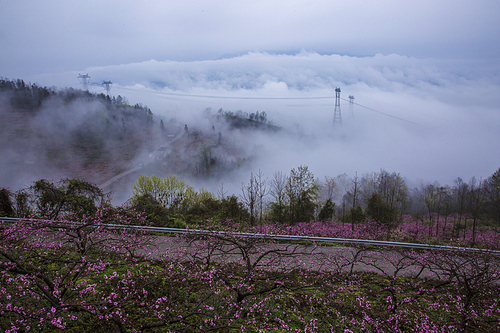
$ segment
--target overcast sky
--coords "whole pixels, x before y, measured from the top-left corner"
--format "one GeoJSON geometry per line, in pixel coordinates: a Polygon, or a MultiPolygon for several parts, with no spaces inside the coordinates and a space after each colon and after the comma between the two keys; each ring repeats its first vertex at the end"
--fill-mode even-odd
{"type": "Polygon", "coordinates": [[[0,73],[5,77],[18,77],[27,74],[74,70],[81,71],[90,66],[104,66],[151,60],[173,60],[182,61],[216,59],[222,56],[246,53],[252,51],[286,53],[294,53],[303,49],[324,54],[337,54],[359,56],[393,53],[417,58],[496,58],[500,56],[500,0],[360,0],[338,1],[285,0],[281,1],[263,0],[221,0],[217,1],[197,0],[174,1],[164,0],[133,1],[129,0],[88,0],[84,1],[48,0],[0,0],[0,73]]]}
{"type": "Polygon", "coordinates": [[[0,0],[0,76],[23,79],[49,86],[80,86],[76,78],[80,72],[92,76],[90,91],[102,92],[101,80],[113,80],[112,94],[126,96],[130,102],[147,104],[158,115],[182,117],[187,122],[200,118],[196,114],[207,107],[251,112],[266,110],[271,120],[298,127],[312,139],[303,146],[296,141],[276,141],[265,151],[273,160],[260,159],[261,165],[269,175],[276,170],[288,171],[301,164],[308,164],[318,176],[377,171],[383,168],[401,173],[408,178],[451,183],[454,178],[487,177],[500,166],[500,0],[387,0],[313,1],[309,0],[169,1],[90,0],[82,1],[0,0]],[[288,98],[333,96],[336,86],[342,87],[342,98],[354,93],[358,103],[373,110],[356,106],[354,119],[349,120],[347,102],[343,107],[345,141],[322,141],[331,127],[333,115],[333,99],[303,100],[253,100],[240,98],[283,97],[288,98]],[[206,98],[171,95],[180,93],[211,97],[206,98]]]}

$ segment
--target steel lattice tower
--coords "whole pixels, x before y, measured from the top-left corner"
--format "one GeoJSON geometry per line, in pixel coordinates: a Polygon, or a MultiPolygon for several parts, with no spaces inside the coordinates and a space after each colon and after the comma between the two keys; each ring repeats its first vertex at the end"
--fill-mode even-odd
{"type": "Polygon", "coordinates": [[[83,86],[83,90],[86,91],[88,90],[88,84],[90,78],[91,78],[88,74],[88,73],[84,75],[78,74],[80,75],[76,78],[80,79],[81,82],[83,86]]]}
{"type": "Polygon", "coordinates": [[[353,106],[354,102],[353,103],[354,97],[353,95],[349,95],[349,101],[350,117],[353,118],[354,118],[353,110],[353,106]]]}
{"type": "Polygon", "coordinates": [[[110,81],[103,81],[102,84],[105,88],[106,92],[106,95],[109,96],[110,92],[110,85],[113,83],[110,81]]]}
{"type": "Polygon", "coordinates": [[[333,123],[336,124],[342,124],[341,110],[340,107],[340,96],[341,90],[338,86],[335,90],[335,101],[334,118],[333,123]]]}

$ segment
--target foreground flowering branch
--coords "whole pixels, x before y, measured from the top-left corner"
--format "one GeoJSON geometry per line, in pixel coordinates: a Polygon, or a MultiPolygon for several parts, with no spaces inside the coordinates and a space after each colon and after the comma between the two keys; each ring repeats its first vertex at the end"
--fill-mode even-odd
{"type": "MultiPolygon", "coordinates": [[[[230,231],[223,233],[213,230],[202,235],[188,234],[175,237],[165,237],[134,230],[103,228],[108,223],[146,225],[145,220],[139,214],[100,208],[94,217],[69,218],[63,223],[21,221],[11,225],[2,223],[0,230],[0,330],[8,332],[35,330],[77,329],[82,332],[118,331],[123,332],[231,331],[352,332],[437,332],[495,332],[500,329],[499,276],[499,259],[487,253],[472,253],[384,249],[375,249],[354,244],[347,247],[328,247],[309,244],[278,242],[266,237],[244,238],[230,231]]],[[[268,229],[267,234],[276,233],[277,229],[268,229]]]]}

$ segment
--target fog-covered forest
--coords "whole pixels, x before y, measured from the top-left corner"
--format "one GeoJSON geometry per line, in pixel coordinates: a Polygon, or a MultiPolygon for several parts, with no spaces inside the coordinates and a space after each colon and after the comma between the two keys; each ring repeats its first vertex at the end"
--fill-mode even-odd
{"type": "MultiPolygon", "coordinates": [[[[364,174],[314,175],[305,164],[291,170],[276,170],[274,174],[265,174],[259,169],[252,171],[260,152],[258,146],[249,150],[245,138],[251,139],[253,133],[260,132],[277,137],[290,135],[289,130],[273,123],[265,111],[250,112],[206,109],[203,113],[207,125],[191,128],[173,118],[155,116],[149,108],[140,104],[130,106],[124,96],[112,97],[69,88],[60,90],[26,83],[21,80],[1,79],[0,86],[2,127],[2,186],[13,195],[31,188],[34,181],[45,178],[54,183],[61,179],[81,179],[92,184],[105,184],[104,193],[108,193],[108,197],[119,196],[125,201],[130,202],[131,195],[124,197],[119,191],[132,194],[132,189],[141,174],[147,177],[153,175],[159,179],[175,175],[187,183],[203,184],[203,180],[218,186],[211,190],[211,199],[219,202],[231,196],[244,211],[238,219],[249,218],[252,224],[267,220],[290,223],[337,217],[344,221],[359,222],[375,214],[370,204],[387,205],[387,220],[400,218],[404,213],[433,220],[433,214],[438,217],[453,214],[469,216],[488,225],[496,225],[500,216],[498,185],[498,170],[487,179],[476,178],[464,179],[457,176],[452,184],[441,184],[431,179],[416,182],[395,171],[383,169],[364,174]],[[124,172],[128,174],[123,178],[112,179],[124,172]]],[[[191,215],[179,200],[175,201],[179,207],[162,206],[184,216],[191,215]]],[[[153,200],[158,200],[156,191],[153,200]]]]}
{"type": "Polygon", "coordinates": [[[111,98],[102,94],[91,94],[87,92],[70,88],[58,90],[55,88],[41,87],[35,84],[28,84],[21,80],[11,81],[3,78],[0,82],[0,97],[1,137],[2,170],[1,179],[5,186],[18,186],[34,178],[81,177],[98,182],[119,172],[142,150],[151,145],[156,134],[153,127],[154,121],[151,109],[141,105],[130,106],[123,97],[111,98]]]}
{"type": "MultiPolygon", "coordinates": [[[[146,106],[141,104],[129,105],[126,98],[119,95],[115,98],[82,90],[49,88],[27,83],[21,80],[1,79],[0,84],[0,114],[2,127],[1,136],[2,171],[0,177],[3,186],[18,189],[37,179],[44,178],[55,180],[67,177],[80,177],[97,184],[101,184],[125,171],[136,168],[141,169],[146,173],[178,174],[195,178],[218,178],[241,165],[249,156],[239,143],[231,141],[225,134],[234,130],[278,131],[278,127],[268,123],[265,112],[248,113],[219,110],[215,112],[206,109],[204,114],[210,125],[205,128],[190,128],[167,115],[157,116],[146,106]]],[[[120,190],[134,182],[133,178],[128,178],[120,190]]]]}

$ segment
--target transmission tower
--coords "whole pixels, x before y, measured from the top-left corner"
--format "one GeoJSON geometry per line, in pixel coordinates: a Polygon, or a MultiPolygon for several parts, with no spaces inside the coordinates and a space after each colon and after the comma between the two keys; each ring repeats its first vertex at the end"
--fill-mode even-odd
{"type": "Polygon", "coordinates": [[[77,78],[79,79],[83,86],[83,90],[86,91],[88,90],[88,84],[90,77],[87,72],[87,74],[83,75],[79,74],[79,76],[77,78]]]}
{"type": "Polygon", "coordinates": [[[338,86],[335,90],[336,95],[335,100],[334,118],[333,123],[336,124],[342,124],[341,112],[340,107],[340,94],[341,90],[338,86]]]}
{"type": "Polygon", "coordinates": [[[350,117],[352,118],[354,117],[353,110],[353,104],[354,104],[353,100],[355,99],[353,95],[349,95],[349,101],[350,117]]]}
{"type": "Polygon", "coordinates": [[[106,91],[106,95],[109,96],[110,92],[110,85],[113,83],[110,81],[103,81],[102,84],[104,87],[106,91]]]}

